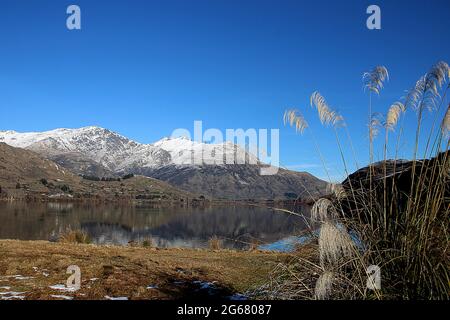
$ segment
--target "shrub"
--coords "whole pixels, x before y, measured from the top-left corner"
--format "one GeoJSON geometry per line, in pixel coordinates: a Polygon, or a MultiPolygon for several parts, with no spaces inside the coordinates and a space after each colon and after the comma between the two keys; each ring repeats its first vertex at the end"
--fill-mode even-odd
{"type": "Polygon", "coordinates": [[[69,227],[70,228],[67,228],[65,232],[61,233],[59,236],[58,242],[67,243],[76,243],[87,244],[91,243],[91,239],[88,234],[83,231],[79,230],[73,230],[69,227]]]}
{"type": "Polygon", "coordinates": [[[257,250],[260,245],[260,241],[259,241],[256,239],[252,239],[249,245],[249,251],[253,251],[257,250]]]}
{"type": "Polygon", "coordinates": [[[100,178],[95,176],[83,175],[82,174],[82,178],[86,180],[95,181],[100,181],[100,178]]]}
{"type": "Polygon", "coordinates": [[[142,244],[143,247],[153,247],[153,239],[150,237],[146,237],[148,238],[143,239],[142,244]]]}
{"type": "Polygon", "coordinates": [[[209,248],[212,250],[220,250],[222,246],[222,242],[221,239],[216,236],[214,236],[210,238],[208,242],[209,248]]]}
{"type": "Polygon", "coordinates": [[[298,197],[299,196],[295,193],[287,192],[289,193],[284,193],[284,196],[289,199],[297,199],[298,197]]]}
{"type": "Polygon", "coordinates": [[[69,186],[67,185],[62,185],[61,187],[60,185],[60,189],[64,192],[67,193],[71,192],[71,190],[69,186]]]}
{"type": "Polygon", "coordinates": [[[126,174],[128,175],[124,175],[122,178],[122,180],[124,180],[129,179],[134,177],[134,174],[126,174]]]}

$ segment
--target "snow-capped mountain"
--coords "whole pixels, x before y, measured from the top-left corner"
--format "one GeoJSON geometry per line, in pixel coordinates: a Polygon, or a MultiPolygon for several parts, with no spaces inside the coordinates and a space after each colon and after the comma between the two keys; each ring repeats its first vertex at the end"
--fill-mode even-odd
{"type": "Polygon", "coordinates": [[[13,131],[0,131],[0,142],[4,142],[14,147],[29,149],[49,158],[64,154],[78,154],[95,162],[114,172],[125,171],[129,168],[134,167],[153,167],[165,165],[170,163],[170,154],[166,151],[162,149],[151,145],[141,144],[127,138],[109,130],[103,128],[91,126],[78,129],[59,129],[43,132],[37,132],[21,133],[13,131]]]}
{"type": "Polygon", "coordinates": [[[82,156],[99,164],[113,172],[129,172],[136,168],[156,168],[170,164],[179,165],[205,164],[210,165],[226,163],[259,164],[258,159],[241,148],[229,142],[218,144],[207,144],[190,140],[184,137],[176,138],[165,138],[153,144],[141,144],[107,129],[92,126],[78,129],[59,129],[43,132],[35,132],[21,133],[14,131],[0,131],[0,142],[4,142],[12,146],[31,150],[52,159],[65,155],[72,157],[75,155],[82,156]]]}
{"type": "Polygon", "coordinates": [[[0,131],[0,141],[15,147],[31,150],[51,160],[77,174],[101,177],[119,176],[130,173],[152,177],[168,182],[184,190],[217,198],[240,199],[267,199],[317,196],[324,193],[326,186],[325,182],[309,174],[280,169],[277,174],[262,177],[259,170],[263,165],[256,156],[252,155],[233,143],[207,144],[190,140],[186,138],[164,138],[152,144],[141,144],[109,130],[98,127],[86,127],[78,129],[60,129],[44,132],[21,133],[14,131],[0,131]]]}
{"type": "Polygon", "coordinates": [[[240,147],[230,142],[226,142],[218,144],[209,144],[193,141],[185,137],[179,137],[175,138],[164,138],[154,143],[153,145],[169,152],[171,156],[171,164],[180,165],[202,164],[207,165],[236,164],[234,163],[245,164],[259,164],[260,162],[257,157],[247,152],[240,147]]]}

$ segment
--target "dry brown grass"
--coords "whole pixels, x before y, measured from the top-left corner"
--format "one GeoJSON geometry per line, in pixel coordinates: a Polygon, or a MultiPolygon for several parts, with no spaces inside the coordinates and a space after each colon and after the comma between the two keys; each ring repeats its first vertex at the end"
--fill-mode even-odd
{"type": "Polygon", "coordinates": [[[88,234],[81,230],[73,230],[69,228],[64,232],[59,235],[58,242],[65,243],[74,243],[87,244],[91,243],[91,240],[88,234]]]}
{"type": "Polygon", "coordinates": [[[209,248],[212,250],[220,250],[222,247],[222,240],[216,236],[212,236],[208,241],[209,248]]]}
{"type": "Polygon", "coordinates": [[[0,240],[0,286],[11,286],[11,291],[26,292],[25,299],[54,299],[50,296],[61,294],[71,296],[75,299],[103,299],[107,295],[113,297],[127,297],[131,299],[171,299],[196,294],[186,286],[176,284],[180,282],[191,283],[196,280],[203,281],[217,281],[218,286],[226,288],[231,292],[243,292],[268,282],[271,270],[279,263],[284,263],[287,258],[287,254],[253,251],[255,252],[222,250],[212,252],[207,250],[144,248],[140,247],[96,246],[91,244],[53,243],[42,241],[22,241],[0,240]],[[78,265],[81,270],[81,290],[74,293],[61,292],[48,288],[57,284],[64,284],[69,275],[65,272],[70,265],[78,265]],[[17,280],[12,277],[4,278],[10,275],[20,275],[33,278],[17,280]]]}
{"type": "Polygon", "coordinates": [[[248,250],[251,251],[258,250],[258,249],[261,244],[261,242],[257,239],[252,239],[249,244],[249,246],[248,250]]]}
{"type": "Polygon", "coordinates": [[[314,296],[314,287],[319,275],[322,270],[319,265],[319,260],[317,244],[311,243],[306,245],[297,246],[295,251],[288,255],[288,258],[278,263],[272,271],[270,282],[264,286],[255,291],[255,297],[263,299],[279,299],[283,300],[300,299],[311,300],[314,296]]]}

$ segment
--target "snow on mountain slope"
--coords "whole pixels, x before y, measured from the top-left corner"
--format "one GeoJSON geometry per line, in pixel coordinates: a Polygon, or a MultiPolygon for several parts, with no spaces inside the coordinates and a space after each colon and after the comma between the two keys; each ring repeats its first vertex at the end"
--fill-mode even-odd
{"type": "Polygon", "coordinates": [[[78,129],[57,129],[45,132],[37,132],[21,133],[14,131],[0,131],[0,141],[16,147],[29,149],[49,158],[54,158],[60,155],[69,155],[76,154],[81,155],[104,166],[105,168],[114,172],[132,172],[136,169],[155,168],[170,164],[181,165],[199,165],[206,164],[215,165],[240,163],[260,164],[258,158],[248,153],[243,149],[230,142],[226,142],[222,144],[208,144],[192,141],[186,138],[165,138],[153,144],[141,144],[109,130],[103,128],[91,126],[78,129]]]}
{"type": "Polygon", "coordinates": [[[184,137],[177,138],[164,138],[154,143],[153,145],[169,152],[172,159],[172,164],[180,165],[199,164],[211,165],[232,164],[238,163],[241,164],[259,164],[259,161],[257,157],[248,153],[240,147],[230,142],[226,142],[218,144],[208,144],[190,140],[184,137]]]}
{"type": "Polygon", "coordinates": [[[152,144],[141,144],[109,130],[97,127],[87,127],[78,129],[60,129],[44,132],[21,133],[13,131],[0,131],[0,141],[12,146],[31,150],[67,169],[76,174],[104,177],[120,176],[130,173],[152,177],[167,182],[183,190],[216,198],[237,199],[284,199],[298,196],[303,198],[325,194],[326,183],[306,173],[296,172],[281,169],[274,175],[264,176],[260,174],[260,168],[265,165],[259,161],[257,157],[248,153],[242,148],[230,142],[218,144],[207,144],[190,140],[186,138],[164,138],[152,144]]]}
{"type": "Polygon", "coordinates": [[[12,146],[29,149],[37,152],[47,157],[62,154],[74,152],[81,154],[90,159],[97,162],[112,171],[123,171],[130,167],[151,167],[164,165],[170,163],[170,154],[166,151],[151,145],[140,144],[109,130],[97,127],[86,127],[78,129],[60,129],[44,132],[39,132],[21,133],[13,131],[0,131],[0,142],[4,142],[12,146]]]}

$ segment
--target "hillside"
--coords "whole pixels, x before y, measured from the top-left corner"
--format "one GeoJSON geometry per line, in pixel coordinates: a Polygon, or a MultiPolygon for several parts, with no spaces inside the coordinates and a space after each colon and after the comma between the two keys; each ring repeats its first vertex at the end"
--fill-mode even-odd
{"type": "Polygon", "coordinates": [[[327,183],[307,173],[297,172],[281,169],[274,175],[260,175],[259,171],[261,167],[257,165],[237,165],[215,166],[165,166],[161,168],[153,170],[147,174],[161,180],[166,181],[184,190],[188,190],[192,192],[206,195],[217,199],[221,198],[228,199],[252,199],[256,200],[267,199],[283,199],[294,198],[308,199],[320,196],[326,192],[327,183]]]}
{"type": "Polygon", "coordinates": [[[55,198],[106,199],[129,200],[133,199],[160,200],[177,200],[195,198],[195,195],[188,192],[178,190],[169,184],[149,177],[138,176],[118,181],[96,181],[86,180],[53,162],[40,156],[32,151],[12,147],[0,142],[0,185],[1,189],[0,198],[55,198]]]}

